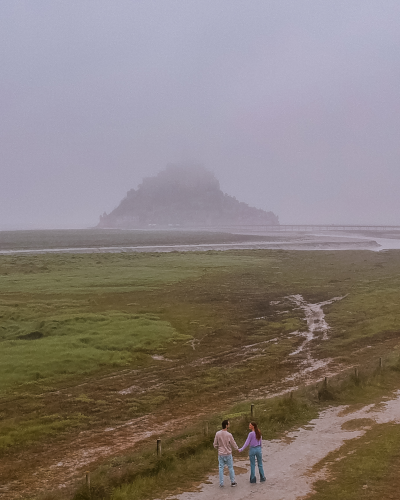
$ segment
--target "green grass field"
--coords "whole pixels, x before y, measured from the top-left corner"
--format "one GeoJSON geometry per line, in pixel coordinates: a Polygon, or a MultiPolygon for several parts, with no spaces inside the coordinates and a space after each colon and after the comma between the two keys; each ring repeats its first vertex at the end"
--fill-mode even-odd
{"type": "MultiPolygon", "coordinates": [[[[297,361],[289,356],[303,340],[289,333],[307,328],[303,312],[285,298],[300,293],[309,302],[319,302],[340,296],[344,298],[323,308],[330,328],[328,341],[314,340],[311,345],[314,358],[332,357],[342,363],[376,363],[377,358],[395,348],[400,330],[400,252],[375,253],[366,251],[297,252],[256,250],[163,254],[147,253],[0,255],[0,434],[0,454],[17,467],[19,454],[23,446],[25,461],[40,455],[39,448],[45,445],[47,451],[68,445],[80,431],[98,432],[108,426],[118,425],[130,419],[150,415],[164,419],[187,415],[196,420],[199,408],[219,414],[234,402],[247,401],[250,391],[272,387],[297,369],[297,361]]],[[[4,480],[11,470],[0,468],[0,479],[4,480]]]]}

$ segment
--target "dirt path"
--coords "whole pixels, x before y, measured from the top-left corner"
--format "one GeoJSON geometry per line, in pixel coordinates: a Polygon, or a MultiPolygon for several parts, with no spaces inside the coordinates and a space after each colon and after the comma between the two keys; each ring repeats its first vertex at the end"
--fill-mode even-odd
{"type": "Polygon", "coordinates": [[[391,422],[400,423],[400,391],[397,391],[397,397],[377,407],[370,405],[352,412],[345,411],[348,407],[342,406],[331,408],[321,413],[317,419],[311,421],[308,425],[293,432],[288,433],[282,440],[263,441],[263,461],[267,479],[266,483],[249,484],[249,460],[235,460],[235,465],[244,470],[237,475],[238,487],[230,488],[229,477],[225,477],[225,485],[224,489],[219,488],[218,476],[214,475],[209,478],[209,483],[201,485],[199,492],[186,493],[173,497],[182,500],[209,500],[228,498],[232,500],[263,500],[267,498],[271,500],[293,500],[300,499],[312,492],[312,485],[318,479],[324,477],[324,470],[317,472],[311,472],[312,467],[331,452],[341,447],[345,440],[358,438],[364,434],[369,427],[368,422],[381,424],[391,422]],[[343,430],[342,425],[355,419],[367,419],[360,424],[360,430],[343,430]]]}
{"type": "MultiPolygon", "coordinates": [[[[157,421],[156,429],[157,436],[173,431],[190,418],[202,418],[200,413],[182,415],[183,410],[176,414],[165,412],[161,415],[153,414],[134,419],[112,428],[108,427],[91,431],[83,431],[70,441],[46,446],[35,455],[34,459],[27,454],[21,453],[10,460],[6,458],[0,461],[0,476],[3,480],[3,484],[0,488],[0,499],[11,500],[21,498],[24,494],[38,492],[56,487],[61,488],[74,483],[78,479],[82,478],[85,470],[95,468],[107,459],[126,453],[135,448],[140,443],[155,436],[154,432],[149,431],[157,421]]],[[[325,376],[337,373],[345,368],[328,359],[324,360],[314,359],[310,348],[310,341],[317,338],[322,340],[327,338],[329,327],[325,321],[322,307],[340,298],[318,304],[307,304],[300,295],[288,299],[304,310],[308,328],[307,332],[292,332],[306,338],[301,347],[302,353],[306,355],[306,359],[293,359],[293,374],[262,389],[254,392],[255,397],[273,397],[295,389],[299,385],[314,382],[325,376]]],[[[162,382],[162,369],[156,372],[147,372],[142,375],[143,379],[126,385],[129,372],[112,377],[119,388],[119,394],[125,394],[140,390],[145,386],[153,387],[162,382]]],[[[232,350],[216,357],[227,357],[233,365],[261,355],[267,341],[232,350]]],[[[203,407],[203,414],[210,413],[236,402],[240,395],[236,394],[235,399],[226,397],[217,404],[211,400],[209,405],[203,407]]],[[[212,362],[214,357],[197,359],[196,364],[206,364],[212,362]]],[[[179,365],[171,366],[166,361],[165,370],[179,370],[179,365]]],[[[291,354],[301,352],[297,350],[291,354]]]]}

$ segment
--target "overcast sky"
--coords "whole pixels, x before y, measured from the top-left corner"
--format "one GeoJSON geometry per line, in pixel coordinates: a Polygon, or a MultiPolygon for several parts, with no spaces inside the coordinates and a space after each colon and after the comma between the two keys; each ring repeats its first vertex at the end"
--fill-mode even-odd
{"type": "Polygon", "coordinates": [[[144,176],[154,175],[171,162],[201,163],[216,174],[224,191],[256,207],[274,211],[283,223],[351,223],[400,224],[400,0],[157,0],[1,0],[0,5],[0,228],[88,227],[97,224],[99,215],[115,208],[130,188],[136,188],[144,176]]]}

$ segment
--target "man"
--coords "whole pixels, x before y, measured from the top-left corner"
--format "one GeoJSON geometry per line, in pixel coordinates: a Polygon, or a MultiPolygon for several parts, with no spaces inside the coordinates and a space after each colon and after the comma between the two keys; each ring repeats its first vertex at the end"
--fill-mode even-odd
{"type": "Polygon", "coordinates": [[[219,479],[220,487],[224,487],[224,467],[227,466],[228,467],[231,484],[232,488],[238,485],[235,481],[235,476],[233,466],[232,447],[236,450],[238,450],[238,446],[235,441],[231,433],[228,431],[230,423],[227,419],[222,422],[222,430],[218,431],[215,436],[214,443],[214,448],[218,449],[219,471],[219,479]]]}

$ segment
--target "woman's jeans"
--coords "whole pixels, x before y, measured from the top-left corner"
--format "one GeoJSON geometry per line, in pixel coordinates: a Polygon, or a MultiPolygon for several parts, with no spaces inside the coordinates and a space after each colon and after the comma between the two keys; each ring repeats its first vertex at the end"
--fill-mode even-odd
{"type": "Polygon", "coordinates": [[[218,456],[219,464],[219,482],[223,487],[224,481],[224,467],[227,466],[229,471],[229,474],[231,483],[235,483],[235,476],[233,466],[233,461],[232,454],[228,455],[220,455],[218,456]]]}
{"type": "Polygon", "coordinates": [[[250,447],[249,453],[250,463],[250,482],[252,483],[256,483],[255,469],[255,465],[256,457],[260,476],[260,481],[265,481],[265,476],[263,468],[262,459],[262,450],[261,446],[258,446],[254,447],[250,447]]]}

